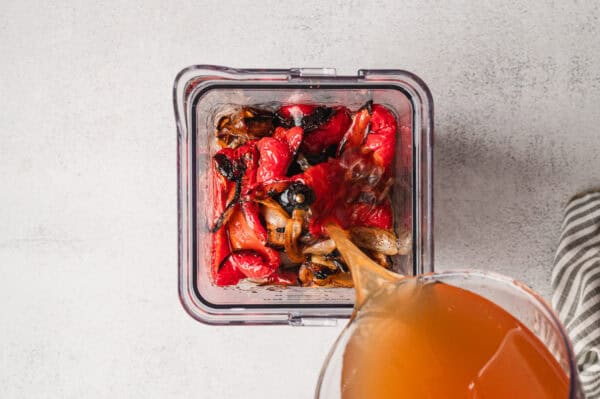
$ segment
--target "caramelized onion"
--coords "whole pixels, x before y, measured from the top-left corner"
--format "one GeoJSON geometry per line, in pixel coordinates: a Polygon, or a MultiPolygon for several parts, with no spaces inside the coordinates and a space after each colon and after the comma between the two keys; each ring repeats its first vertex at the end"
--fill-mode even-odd
{"type": "Polygon", "coordinates": [[[323,265],[311,262],[306,262],[302,264],[298,273],[299,279],[303,286],[324,287],[340,287],[349,288],[353,287],[353,283],[351,274],[347,272],[343,272],[336,269],[335,270],[323,265]]]}
{"type": "Polygon", "coordinates": [[[325,239],[317,242],[304,248],[302,252],[305,254],[321,255],[325,255],[330,253],[335,250],[336,246],[334,241],[331,239],[325,239]]]}
{"type": "Polygon", "coordinates": [[[288,220],[285,229],[285,243],[284,245],[286,253],[292,262],[299,263],[303,262],[305,258],[299,248],[298,239],[302,232],[302,227],[305,211],[299,209],[293,210],[292,218],[288,220]]]}
{"type": "Polygon", "coordinates": [[[256,201],[261,204],[261,214],[266,222],[267,234],[267,242],[271,245],[278,247],[283,247],[285,244],[285,228],[289,219],[289,215],[287,213],[276,201],[268,197],[264,199],[258,200],[256,201]]]}
{"type": "Polygon", "coordinates": [[[358,246],[362,248],[381,253],[385,255],[395,255],[399,253],[398,243],[398,239],[394,233],[387,230],[374,227],[354,227],[350,229],[350,239],[358,246]]]}

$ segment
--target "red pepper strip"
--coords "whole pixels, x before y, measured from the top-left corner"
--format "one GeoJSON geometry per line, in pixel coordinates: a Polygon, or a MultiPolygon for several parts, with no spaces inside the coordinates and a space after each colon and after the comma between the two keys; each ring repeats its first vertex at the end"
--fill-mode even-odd
{"type": "Polygon", "coordinates": [[[323,226],[331,220],[340,224],[342,222],[334,218],[333,212],[336,207],[345,203],[345,190],[347,187],[344,183],[344,170],[339,164],[338,160],[330,159],[329,161],[321,163],[311,167],[301,174],[291,177],[295,181],[300,181],[312,189],[315,195],[315,200],[311,207],[312,215],[309,221],[309,232],[315,236],[321,236],[326,234],[323,226]]]}
{"type": "Polygon", "coordinates": [[[396,145],[396,135],[397,125],[395,117],[388,109],[381,105],[377,104],[372,106],[371,125],[370,133],[367,136],[362,150],[373,151],[373,158],[377,164],[383,167],[386,172],[390,171],[396,145]]]}
{"type": "Polygon", "coordinates": [[[252,140],[247,142],[243,145],[235,149],[235,160],[243,163],[245,170],[241,180],[242,188],[242,194],[244,195],[256,184],[259,155],[256,145],[258,141],[256,140],[252,140]]]}
{"type": "Polygon", "coordinates": [[[363,108],[354,115],[351,126],[345,133],[339,144],[337,151],[337,156],[340,156],[344,151],[348,151],[353,148],[358,148],[363,142],[368,132],[371,115],[367,108],[363,108]]]}
{"type": "Polygon", "coordinates": [[[236,250],[243,249],[261,249],[263,245],[258,238],[253,230],[249,227],[243,213],[237,209],[231,217],[227,226],[228,228],[230,241],[232,249],[236,250]]]}
{"type": "Polygon", "coordinates": [[[322,126],[306,134],[302,144],[303,151],[310,154],[316,154],[320,153],[330,146],[340,142],[351,124],[351,119],[347,108],[343,107],[336,107],[333,116],[322,126]]]}
{"type": "Polygon", "coordinates": [[[303,133],[303,129],[299,127],[294,127],[287,130],[280,127],[276,129],[273,137],[266,137],[261,139],[256,146],[260,154],[260,159],[257,172],[257,181],[262,182],[284,177],[296,151],[302,141],[303,133]]]}
{"type": "MultiPolygon", "coordinates": [[[[230,253],[230,248],[226,229],[221,225],[212,235],[212,246],[211,250],[212,254],[211,274],[215,283],[220,286],[223,285],[236,284],[240,279],[235,277],[239,272],[228,271],[230,269],[219,270],[222,262],[230,253]]],[[[217,169],[216,162],[213,160],[211,167],[213,176],[214,202],[215,206],[216,220],[213,225],[214,227],[226,210],[229,197],[234,195],[234,183],[226,179],[217,169]]],[[[222,154],[229,159],[234,159],[234,150],[228,148],[224,148],[217,153],[222,154]]]]}
{"type": "Polygon", "coordinates": [[[344,179],[344,170],[339,164],[337,160],[330,160],[311,167],[301,174],[292,177],[292,180],[299,180],[311,188],[315,195],[315,201],[311,207],[313,213],[317,216],[324,216],[330,213],[330,211],[339,200],[339,199],[344,198],[345,192],[343,183],[344,179]]]}
{"type": "Polygon", "coordinates": [[[347,205],[346,200],[353,186],[344,180],[344,169],[335,159],[313,166],[302,174],[294,177],[294,179],[301,180],[315,192],[315,201],[311,207],[313,214],[308,227],[310,233],[316,237],[326,235],[324,227],[328,222],[335,222],[343,228],[348,228],[354,226],[370,226],[388,229],[393,227],[393,213],[389,200],[385,200],[379,204],[355,203],[347,205]]]}
{"type": "Polygon", "coordinates": [[[286,119],[293,119],[296,126],[300,126],[304,116],[309,115],[317,108],[315,105],[303,104],[295,104],[291,105],[285,105],[280,108],[278,112],[279,115],[286,119]]]}
{"type": "MultiPolygon", "coordinates": [[[[213,158],[211,165],[211,170],[213,179],[214,201],[215,206],[214,210],[216,216],[213,225],[216,220],[225,210],[227,203],[227,197],[234,183],[228,180],[219,172],[216,163],[213,158]]],[[[216,153],[225,155],[230,160],[233,156],[233,150],[229,148],[225,148],[216,153]]]]}
{"type": "Polygon", "coordinates": [[[298,280],[296,272],[287,271],[283,271],[277,270],[271,275],[266,279],[265,284],[271,284],[289,286],[298,284],[298,280]]]}
{"type": "Polygon", "coordinates": [[[275,250],[269,247],[265,246],[257,236],[256,232],[249,226],[246,219],[241,211],[237,210],[231,217],[227,226],[228,228],[230,243],[233,250],[247,249],[256,251],[263,256],[266,265],[273,271],[279,267],[281,261],[279,253],[275,250]]]}
{"type": "Polygon", "coordinates": [[[268,246],[264,246],[261,250],[258,250],[266,260],[267,264],[272,271],[274,271],[278,269],[281,263],[281,258],[280,253],[276,250],[268,246]]]}
{"type": "Polygon", "coordinates": [[[303,139],[303,129],[300,127],[293,127],[289,129],[285,129],[281,127],[275,129],[273,137],[287,144],[292,155],[295,155],[303,139]]]}
{"type": "Polygon", "coordinates": [[[263,199],[267,196],[273,194],[279,194],[286,190],[291,183],[291,179],[287,177],[279,177],[281,178],[276,178],[262,182],[259,182],[251,188],[247,198],[254,199],[263,199]]]}
{"type": "Polygon", "coordinates": [[[258,204],[252,201],[243,201],[241,204],[241,209],[244,215],[246,222],[250,229],[252,229],[261,243],[261,244],[266,245],[267,241],[267,233],[266,229],[261,222],[259,216],[260,210],[258,204]]]}
{"type": "Polygon", "coordinates": [[[328,236],[324,226],[333,222],[345,229],[358,226],[373,227],[389,230],[393,228],[393,213],[390,202],[387,200],[379,204],[355,203],[351,204],[339,203],[331,213],[320,217],[311,219],[309,223],[308,230],[310,234],[316,237],[328,236]]]}
{"type": "Polygon", "coordinates": [[[259,279],[269,277],[274,271],[265,261],[259,253],[253,250],[240,250],[240,251],[233,252],[226,261],[232,264],[233,268],[238,270],[247,278],[259,279]]]}
{"type": "Polygon", "coordinates": [[[288,145],[280,140],[270,137],[265,137],[258,142],[257,147],[260,154],[260,160],[257,172],[257,181],[260,182],[271,180],[285,175],[292,159],[288,145]]]}
{"type": "MultiPolygon", "coordinates": [[[[235,151],[229,148],[225,148],[216,153],[211,166],[213,178],[213,182],[215,211],[215,219],[210,227],[210,231],[214,232],[221,228],[226,223],[239,199],[241,192],[241,184],[239,179],[235,182],[228,179],[219,171],[219,167],[216,160],[218,155],[223,155],[229,160],[235,159],[235,151]]],[[[229,174],[229,178],[233,178],[236,172],[232,170],[222,171],[229,174]]]]}
{"type": "Polygon", "coordinates": [[[228,221],[235,209],[239,200],[242,186],[239,180],[230,190],[228,194],[227,203],[223,212],[219,216],[214,224],[210,229],[211,232],[215,232],[227,224],[228,221]]]}
{"type": "Polygon", "coordinates": [[[236,266],[231,260],[231,256],[223,261],[220,268],[213,276],[214,281],[217,286],[222,286],[235,285],[242,279],[246,277],[236,266]]]}
{"type": "Polygon", "coordinates": [[[389,230],[393,227],[393,212],[389,200],[386,200],[379,204],[357,203],[350,205],[350,220],[351,226],[357,226],[376,227],[389,230]]]}

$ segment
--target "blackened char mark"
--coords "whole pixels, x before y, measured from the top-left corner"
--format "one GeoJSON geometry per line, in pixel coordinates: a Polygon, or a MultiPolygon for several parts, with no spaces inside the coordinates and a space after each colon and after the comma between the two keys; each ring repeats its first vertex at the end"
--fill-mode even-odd
{"type": "MultiPolygon", "coordinates": [[[[299,126],[303,127],[305,134],[322,126],[327,123],[334,113],[333,109],[328,107],[320,106],[313,110],[309,115],[304,115],[301,120],[299,126]]],[[[288,129],[292,127],[297,126],[293,118],[287,118],[278,112],[273,115],[273,124],[276,126],[280,126],[288,129]]]]}
{"type": "Polygon", "coordinates": [[[334,112],[332,108],[324,107],[317,107],[312,113],[303,117],[301,124],[305,132],[309,132],[318,128],[324,125],[332,117],[334,112]]]}

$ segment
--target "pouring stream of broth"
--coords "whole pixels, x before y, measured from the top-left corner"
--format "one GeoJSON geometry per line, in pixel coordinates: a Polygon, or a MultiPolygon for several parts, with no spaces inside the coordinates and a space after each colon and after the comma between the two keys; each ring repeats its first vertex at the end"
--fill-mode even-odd
{"type": "Polygon", "coordinates": [[[351,272],[356,293],[355,310],[360,309],[368,295],[383,285],[397,282],[405,278],[382,267],[365,254],[348,238],[348,234],[341,228],[334,224],[327,224],[326,230],[330,237],[335,243],[337,248],[351,272]]]}
{"type": "Polygon", "coordinates": [[[351,242],[346,232],[336,225],[327,225],[326,229],[351,271],[356,292],[356,302],[350,330],[352,334],[342,351],[342,366],[340,386],[342,399],[387,398],[426,398],[504,399],[509,398],[564,399],[568,397],[569,379],[557,361],[535,334],[513,316],[494,303],[470,291],[440,282],[429,282],[413,277],[404,277],[385,269],[373,261],[351,242]]]}

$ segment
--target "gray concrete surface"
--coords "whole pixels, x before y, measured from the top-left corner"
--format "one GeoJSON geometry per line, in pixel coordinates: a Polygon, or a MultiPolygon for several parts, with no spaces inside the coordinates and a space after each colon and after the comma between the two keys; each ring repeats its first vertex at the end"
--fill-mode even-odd
{"type": "Polygon", "coordinates": [[[438,269],[474,267],[499,271],[524,281],[547,296],[553,252],[558,238],[562,206],[575,192],[600,184],[600,107],[600,11],[598,2],[548,1],[379,1],[305,2],[176,2],[142,1],[104,2],[41,2],[3,1],[0,7],[0,314],[0,397],[5,398],[184,398],[310,398],[323,357],[341,328],[220,328],[203,326],[190,319],[179,305],[176,289],[176,184],[175,131],[171,102],[171,85],[176,72],[188,65],[199,62],[244,67],[335,66],[342,73],[352,73],[359,68],[403,68],[417,73],[430,85],[436,104],[436,253],[438,269]]]}

